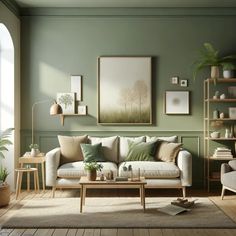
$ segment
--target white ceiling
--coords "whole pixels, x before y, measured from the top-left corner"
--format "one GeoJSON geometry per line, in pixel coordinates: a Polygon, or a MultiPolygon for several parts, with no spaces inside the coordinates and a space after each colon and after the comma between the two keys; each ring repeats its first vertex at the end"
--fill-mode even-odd
{"type": "Polygon", "coordinates": [[[236,0],[15,0],[20,7],[236,7],[236,0]]]}

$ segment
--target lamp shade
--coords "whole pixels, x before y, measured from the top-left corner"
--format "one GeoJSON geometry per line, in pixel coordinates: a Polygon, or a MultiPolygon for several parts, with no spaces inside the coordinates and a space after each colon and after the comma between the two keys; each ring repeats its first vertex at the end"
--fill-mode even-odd
{"type": "Polygon", "coordinates": [[[62,114],[62,107],[54,101],[54,103],[50,108],[50,115],[55,115],[62,114]]]}

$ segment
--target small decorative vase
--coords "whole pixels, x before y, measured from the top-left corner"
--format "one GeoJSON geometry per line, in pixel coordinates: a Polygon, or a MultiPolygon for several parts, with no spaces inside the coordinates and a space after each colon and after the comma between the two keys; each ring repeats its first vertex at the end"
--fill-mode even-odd
{"type": "Polygon", "coordinates": [[[220,114],[219,110],[214,110],[213,113],[213,119],[218,119],[220,114]]]}
{"type": "Polygon", "coordinates": [[[40,153],[39,149],[32,148],[31,151],[31,153],[30,153],[32,157],[35,157],[40,153]]]}
{"type": "Polygon", "coordinates": [[[219,78],[220,73],[219,70],[219,66],[211,66],[211,78],[215,78],[213,79],[218,78],[219,78]]]}
{"type": "Polygon", "coordinates": [[[228,79],[229,78],[233,78],[234,76],[234,71],[232,70],[223,70],[223,77],[228,79]]]}
{"type": "Polygon", "coordinates": [[[225,131],[225,138],[230,138],[230,131],[231,130],[227,129],[225,131]]]}
{"type": "Polygon", "coordinates": [[[87,173],[87,177],[89,181],[95,181],[97,176],[97,174],[96,170],[88,170],[87,173]]]}

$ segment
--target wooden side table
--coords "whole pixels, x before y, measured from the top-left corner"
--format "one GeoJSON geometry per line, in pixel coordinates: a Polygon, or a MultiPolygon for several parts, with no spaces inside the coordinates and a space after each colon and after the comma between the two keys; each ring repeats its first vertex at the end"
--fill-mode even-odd
{"type": "Polygon", "coordinates": [[[34,186],[35,192],[39,191],[39,186],[38,169],[36,168],[17,168],[15,170],[17,174],[16,192],[16,199],[17,199],[21,191],[22,179],[23,173],[27,173],[27,191],[31,190],[30,189],[30,173],[33,173],[34,177],[34,186]]]}
{"type": "Polygon", "coordinates": [[[35,164],[37,169],[38,169],[39,172],[39,169],[38,164],[41,164],[42,183],[42,188],[44,192],[45,190],[45,163],[46,159],[45,155],[41,153],[40,155],[39,153],[39,155],[35,157],[27,156],[20,157],[19,160],[20,167],[23,168],[24,164],[35,164]]]}

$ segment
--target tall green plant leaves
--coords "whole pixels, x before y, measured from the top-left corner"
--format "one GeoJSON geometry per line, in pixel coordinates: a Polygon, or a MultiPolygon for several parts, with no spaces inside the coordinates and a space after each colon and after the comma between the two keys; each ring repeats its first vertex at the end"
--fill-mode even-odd
{"type": "Polygon", "coordinates": [[[9,139],[9,138],[11,134],[14,129],[12,128],[8,128],[10,129],[7,129],[0,134],[0,158],[5,158],[4,152],[9,150],[7,148],[6,146],[12,145],[12,143],[9,139]]]}

